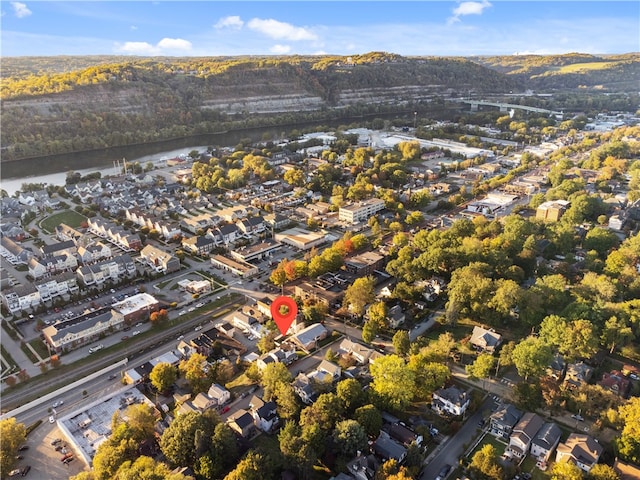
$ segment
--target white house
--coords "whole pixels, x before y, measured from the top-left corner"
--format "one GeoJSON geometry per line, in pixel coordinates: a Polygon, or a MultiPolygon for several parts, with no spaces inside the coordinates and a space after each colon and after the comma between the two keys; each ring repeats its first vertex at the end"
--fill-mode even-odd
{"type": "Polygon", "coordinates": [[[598,463],[599,459],[603,452],[603,448],[596,439],[588,435],[572,433],[564,443],[560,443],[557,448],[556,461],[561,462],[571,461],[584,471],[588,473],[594,465],[598,463]]]}
{"type": "Polygon", "coordinates": [[[438,390],[433,393],[432,404],[432,408],[442,415],[450,415],[459,416],[464,414],[470,403],[470,398],[468,394],[454,386],[447,388],[438,390]]]}
{"type": "Polygon", "coordinates": [[[229,401],[231,397],[231,395],[229,391],[223,387],[216,383],[213,383],[209,389],[207,393],[208,397],[212,399],[217,406],[223,405],[229,401]]]}

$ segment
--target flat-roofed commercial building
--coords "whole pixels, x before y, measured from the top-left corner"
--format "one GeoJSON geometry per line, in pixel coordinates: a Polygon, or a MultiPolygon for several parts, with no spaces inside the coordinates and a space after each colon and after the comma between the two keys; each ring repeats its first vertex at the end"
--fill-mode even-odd
{"type": "Polygon", "coordinates": [[[350,205],[344,207],[340,207],[339,212],[339,220],[348,223],[355,224],[368,221],[369,218],[385,208],[385,202],[381,199],[373,198],[350,205]]]}

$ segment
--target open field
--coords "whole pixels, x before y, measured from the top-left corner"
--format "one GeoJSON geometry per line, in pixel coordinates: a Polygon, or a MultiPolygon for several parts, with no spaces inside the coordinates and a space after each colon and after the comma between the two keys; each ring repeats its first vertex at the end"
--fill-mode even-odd
{"type": "Polygon", "coordinates": [[[88,219],[79,213],[72,210],[67,210],[65,211],[56,213],[44,219],[40,222],[40,227],[48,233],[53,233],[58,225],[63,223],[71,227],[76,228],[80,227],[80,225],[88,219]]]}

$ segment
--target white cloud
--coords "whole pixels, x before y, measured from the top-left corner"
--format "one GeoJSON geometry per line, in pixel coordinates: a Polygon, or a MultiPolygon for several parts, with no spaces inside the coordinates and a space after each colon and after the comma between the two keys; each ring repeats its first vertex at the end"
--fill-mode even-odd
{"type": "Polygon", "coordinates": [[[254,18],[247,23],[247,26],[252,30],[257,31],[275,39],[285,39],[290,41],[311,40],[317,40],[317,35],[305,28],[294,26],[288,23],[282,22],[272,19],[262,19],[254,18]]]}
{"type": "Polygon", "coordinates": [[[244,23],[239,16],[229,16],[220,18],[218,22],[214,24],[214,28],[218,29],[229,28],[236,29],[240,29],[243,27],[244,23]]]}
{"type": "Polygon", "coordinates": [[[131,25],[130,28],[131,31],[134,31],[138,29],[139,28],[135,25],[131,25]]]}
{"type": "Polygon", "coordinates": [[[126,42],[123,44],[116,44],[116,50],[123,53],[135,55],[158,55],[167,54],[178,51],[183,52],[190,51],[192,48],[192,43],[184,39],[162,38],[155,46],[147,42],[126,42]]]}
{"type": "Polygon", "coordinates": [[[287,54],[291,51],[291,47],[288,45],[275,44],[277,45],[273,45],[270,49],[271,53],[278,54],[287,54]]]}
{"type": "Polygon", "coordinates": [[[472,15],[481,15],[485,9],[492,6],[491,3],[486,0],[481,1],[483,2],[470,1],[466,1],[459,4],[453,11],[453,16],[448,19],[448,23],[452,23],[459,22],[461,16],[472,15]]]}
{"type": "Polygon", "coordinates": [[[126,42],[122,45],[117,47],[117,51],[118,50],[124,53],[132,54],[137,55],[155,55],[157,48],[147,42],[126,42]]]}
{"type": "Polygon", "coordinates": [[[19,18],[23,18],[28,16],[32,14],[31,9],[30,11],[26,4],[19,2],[11,2],[11,7],[12,5],[15,15],[19,18]]]}
{"type": "Polygon", "coordinates": [[[157,47],[162,50],[182,50],[186,51],[191,50],[192,46],[191,42],[183,39],[175,38],[164,38],[158,42],[157,47]]]}

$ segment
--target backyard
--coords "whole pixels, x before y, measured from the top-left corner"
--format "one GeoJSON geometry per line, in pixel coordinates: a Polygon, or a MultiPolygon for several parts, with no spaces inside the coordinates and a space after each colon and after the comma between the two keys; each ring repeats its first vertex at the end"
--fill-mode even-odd
{"type": "Polygon", "coordinates": [[[82,223],[87,221],[87,217],[79,213],[72,210],[67,210],[65,211],[59,212],[49,216],[42,220],[39,225],[44,231],[50,234],[54,232],[56,227],[61,224],[65,224],[73,228],[77,228],[81,226],[82,223]]]}

